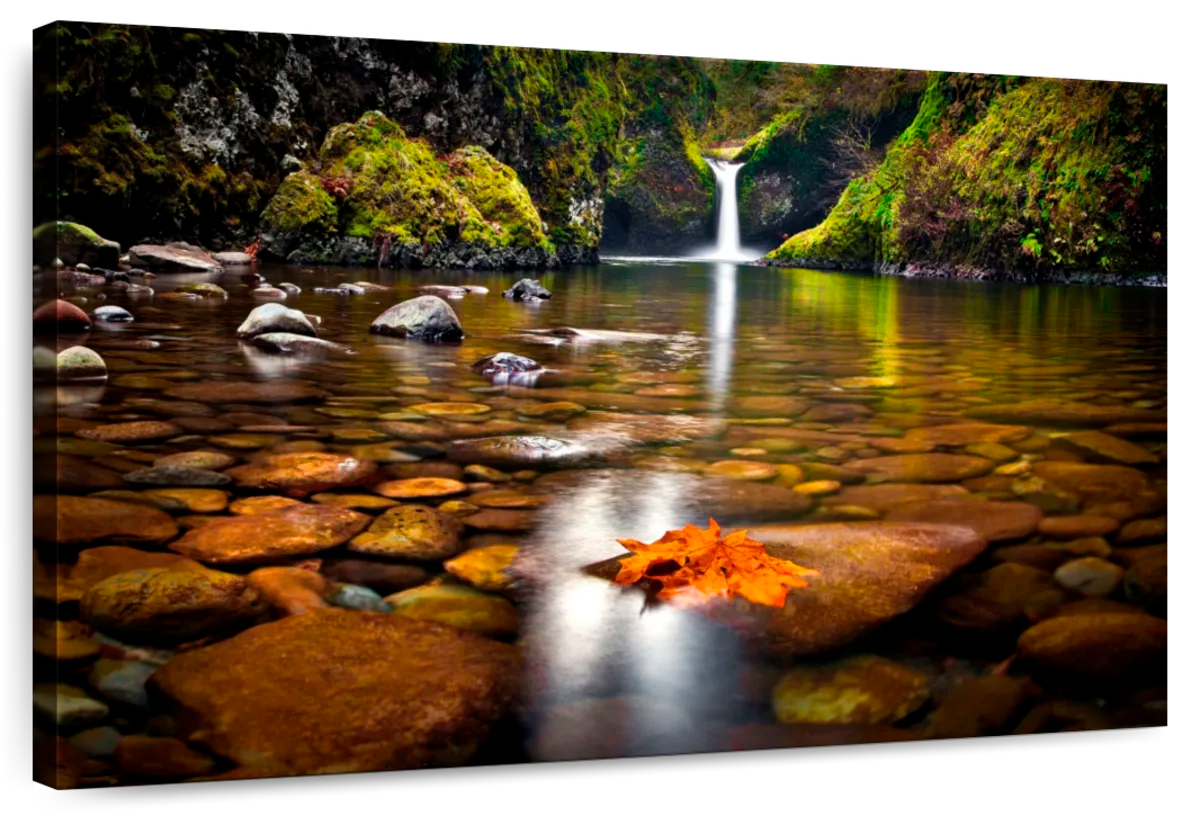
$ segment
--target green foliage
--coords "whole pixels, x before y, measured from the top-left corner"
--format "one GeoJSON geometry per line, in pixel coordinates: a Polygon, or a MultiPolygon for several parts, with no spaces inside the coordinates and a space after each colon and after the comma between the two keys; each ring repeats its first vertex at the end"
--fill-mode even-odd
{"type": "Polygon", "coordinates": [[[1082,81],[939,75],[932,78],[918,114],[876,171],[851,183],[823,224],[792,237],[769,257],[854,264],[909,260],[1015,270],[1060,269],[1112,269],[1129,272],[1165,269],[1165,87],[1082,81]]]}
{"type": "Polygon", "coordinates": [[[378,111],[366,112],[358,121],[332,127],[311,170],[296,172],[287,177],[262,215],[266,232],[289,233],[311,228],[374,240],[384,236],[403,244],[438,244],[461,241],[488,247],[512,246],[550,248],[535,207],[515,172],[479,147],[464,147],[444,159],[437,157],[425,141],[408,138],[401,127],[378,111]]]}

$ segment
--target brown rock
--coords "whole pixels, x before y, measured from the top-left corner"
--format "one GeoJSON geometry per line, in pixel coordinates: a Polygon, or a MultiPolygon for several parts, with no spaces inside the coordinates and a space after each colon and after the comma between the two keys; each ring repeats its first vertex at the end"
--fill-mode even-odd
{"type": "MultiPolygon", "coordinates": [[[[720,618],[728,618],[757,645],[779,655],[805,655],[826,652],[851,642],[916,605],[928,592],[986,549],[986,541],[967,528],[893,522],[860,522],[807,525],[776,525],[751,528],[748,535],[764,543],[769,554],[818,570],[821,574],[809,580],[809,587],[792,591],[782,609],[754,605],[739,599],[713,613],[720,618]]],[[[613,576],[619,563],[614,559],[611,563],[613,576]]]]}
{"type": "Polygon", "coordinates": [[[571,420],[567,428],[573,432],[596,436],[612,437],[639,444],[676,444],[720,436],[726,429],[726,423],[715,418],[682,414],[629,414],[602,412],[594,412],[571,420]]]}
{"type": "Polygon", "coordinates": [[[1167,519],[1165,515],[1157,518],[1145,519],[1138,519],[1130,521],[1122,526],[1117,536],[1117,543],[1124,546],[1139,545],[1165,540],[1167,536],[1167,519]]]}
{"type": "Polygon", "coordinates": [[[61,299],[45,303],[33,311],[32,320],[35,331],[51,333],[59,332],[68,333],[85,332],[93,325],[90,317],[79,307],[69,302],[61,299]]]}
{"type": "Polygon", "coordinates": [[[197,751],[176,738],[132,735],[123,737],[117,746],[114,758],[121,773],[129,777],[144,779],[182,779],[205,776],[211,773],[215,765],[213,758],[197,751]]]}
{"type": "Polygon", "coordinates": [[[521,664],[515,648],[463,631],[402,616],[328,608],[258,626],[221,643],[179,655],[153,675],[149,682],[175,701],[181,739],[200,742],[239,765],[243,776],[274,776],[403,769],[459,764],[469,759],[495,722],[507,712],[515,697],[521,664]]]}
{"type": "Polygon", "coordinates": [[[326,392],[309,384],[290,380],[279,380],[263,382],[248,382],[228,381],[188,383],[168,390],[165,395],[176,399],[206,403],[283,403],[318,399],[328,396],[326,392]]]}
{"type": "Polygon", "coordinates": [[[970,500],[936,500],[911,502],[888,510],[884,517],[888,520],[923,522],[964,526],[974,530],[990,542],[1002,541],[1026,537],[1033,533],[1042,517],[1041,510],[1032,505],[1021,502],[1001,502],[970,500]]]}
{"type": "Polygon", "coordinates": [[[1056,439],[1055,444],[1070,452],[1080,455],[1087,461],[1107,464],[1139,466],[1159,463],[1159,458],[1141,446],[1109,434],[1093,430],[1070,433],[1056,439]]]}
{"type": "Polygon", "coordinates": [[[823,667],[798,667],[788,672],[775,687],[772,697],[772,704],[777,721],[787,723],[890,724],[904,718],[922,705],[928,697],[930,683],[924,674],[897,663],[879,657],[863,655],[823,667]]]}
{"type": "Polygon", "coordinates": [[[261,562],[289,556],[309,555],[342,544],[364,529],[371,520],[369,516],[345,509],[312,505],[303,505],[265,513],[219,519],[189,532],[171,545],[171,549],[202,562],[214,564],[233,564],[261,562]]]}
{"type": "Polygon", "coordinates": [[[958,629],[973,632],[1002,632],[1024,623],[1025,609],[1036,596],[1058,588],[1053,576],[1047,572],[1017,563],[1008,562],[989,569],[978,577],[976,586],[945,598],[937,607],[936,612],[938,619],[958,629]]]}
{"type": "Polygon", "coordinates": [[[459,585],[435,583],[414,588],[385,597],[385,601],[393,607],[393,614],[421,620],[434,621],[492,637],[506,637],[516,633],[520,623],[518,611],[511,603],[501,597],[459,585]]]}
{"type": "Polygon", "coordinates": [[[903,483],[893,484],[863,485],[844,487],[837,496],[837,502],[864,507],[884,512],[911,502],[924,501],[935,501],[969,496],[968,491],[959,485],[931,485],[903,483]]]}
{"type": "Polygon", "coordinates": [[[154,441],[172,438],[183,433],[182,428],[174,423],[162,421],[135,421],[103,425],[95,428],[76,431],[76,436],[86,439],[118,443],[130,443],[154,441]]]}
{"type": "Polygon", "coordinates": [[[422,477],[383,482],[375,486],[374,490],[382,496],[393,499],[410,499],[441,498],[459,494],[467,490],[467,485],[454,479],[433,477],[422,477]]]}
{"type": "Polygon", "coordinates": [[[968,409],[965,414],[969,417],[999,422],[1010,422],[1037,425],[1059,425],[1071,427],[1101,427],[1113,424],[1136,422],[1162,422],[1166,420],[1166,411],[1138,409],[1119,406],[1103,406],[1086,403],[1052,399],[1036,399],[1019,403],[984,406],[968,409]]]}
{"type": "Polygon", "coordinates": [[[1000,547],[990,553],[990,557],[999,563],[1012,563],[1024,565],[1045,572],[1051,572],[1072,558],[1071,554],[1061,550],[1038,544],[1024,544],[1020,545],[1000,547]]]}
{"type": "Polygon", "coordinates": [[[403,505],[387,510],[370,524],[370,528],[353,539],[349,545],[349,549],[363,554],[419,560],[441,560],[452,557],[461,551],[462,523],[455,517],[424,505],[403,505]]]}
{"type": "Polygon", "coordinates": [[[432,576],[422,567],[413,565],[392,563],[352,558],[327,559],[322,562],[321,572],[330,579],[337,582],[365,586],[385,595],[401,591],[427,582],[432,576]]]}
{"type": "Polygon", "coordinates": [[[843,465],[849,470],[866,474],[884,481],[928,483],[960,481],[967,478],[984,475],[993,469],[994,463],[986,458],[964,455],[929,453],[925,454],[906,454],[857,460],[843,465]]]}
{"type": "Polygon", "coordinates": [[[1102,465],[1062,462],[1039,462],[1034,467],[1034,476],[1057,490],[1077,496],[1086,504],[1099,504],[1132,499],[1149,489],[1149,484],[1145,474],[1132,468],[1116,465],[1102,465]]]}
{"type": "Polygon", "coordinates": [[[93,543],[131,543],[151,545],[159,544],[175,536],[179,529],[171,517],[162,511],[151,507],[119,501],[65,495],[55,496],[39,495],[34,497],[34,537],[39,540],[55,542],[61,545],[75,545],[93,543]]]}
{"type": "Polygon", "coordinates": [[[229,505],[229,511],[235,515],[254,515],[281,510],[291,507],[301,506],[305,503],[298,500],[279,496],[256,496],[236,500],[229,505]]]}
{"type": "Polygon", "coordinates": [[[61,621],[34,617],[33,648],[35,654],[55,660],[66,661],[83,660],[97,656],[100,651],[100,643],[93,638],[90,628],[78,621],[61,621]]]}
{"type": "Polygon", "coordinates": [[[501,592],[513,584],[514,577],[507,571],[520,549],[513,545],[499,544],[472,549],[444,563],[445,570],[451,575],[481,590],[493,592],[501,592]]]}
{"type": "Polygon", "coordinates": [[[182,556],[171,553],[148,552],[124,546],[102,546],[82,550],[76,563],[59,579],[58,596],[60,602],[79,600],[93,585],[113,575],[138,570],[170,567],[189,560],[182,556]]]}
{"type": "Polygon", "coordinates": [[[1167,622],[1148,615],[1094,614],[1055,617],[1037,624],[1024,632],[1018,640],[1018,655],[1039,667],[1063,675],[1101,681],[1123,681],[1144,675],[1165,673],[1167,652],[1167,622]]]}
{"type": "Polygon", "coordinates": [[[270,455],[248,464],[229,469],[226,473],[235,479],[239,486],[264,490],[281,491],[292,497],[300,497],[338,487],[345,487],[360,484],[373,475],[377,467],[374,462],[360,460],[343,454],[312,452],[300,452],[270,455]]]}
{"type": "Polygon", "coordinates": [[[479,530],[495,532],[521,532],[533,529],[535,517],[531,511],[510,509],[486,509],[479,512],[466,516],[462,520],[466,526],[479,530]]]}
{"type": "Polygon", "coordinates": [[[992,675],[980,677],[968,677],[961,680],[953,687],[931,718],[930,735],[939,738],[958,738],[996,735],[1010,733],[1016,717],[1025,701],[1035,693],[1035,687],[1027,681],[1003,675],[992,675]]]}
{"type": "Polygon", "coordinates": [[[326,605],[323,599],[330,587],[327,581],[314,567],[298,566],[283,567],[266,567],[253,570],[247,577],[248,582],[258,591],[263,600],[279,613],[286,615],[301,614],[326,605]]]}
{"type": "Polygon", "coordinates": [[[1030,428],[1014,425],[996,425],[976,423],[972,424],[956,424],[917,428],[907,431],[905,435],[906,439],[938,446],[961,447],[976,443],[988,443],[1001,444],[1018,442],[1030,435],[1030,428]]]}
{"type": "Polygon", "coordinates": [[[194,563],[180,562],[172,566],[144,569],[117,574],[94,584],[80,600],[80,617],[90,625],[107,634],[134,642],[179,642],[228,631],[232,627],[247,623],[263,612],[258,595],[242,576],[210,570],[194,563]]]}
{"type": "Polygon", "coordinates": [[[1078,516],[1060,516],[1043,518],[1038,524],[1037,532],[1051,538],[1065,540],[1096,536],[1106,536],[1116,531],[1120,525],[1115,519],[1096,515],[1080,515],[1078,516]]]}

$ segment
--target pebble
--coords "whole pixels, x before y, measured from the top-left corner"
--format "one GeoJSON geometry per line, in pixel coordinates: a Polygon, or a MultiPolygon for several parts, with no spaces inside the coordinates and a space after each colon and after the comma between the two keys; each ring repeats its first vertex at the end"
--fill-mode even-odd
{"type": "Polygon", "coordinates": [[[1119,566],[1098,557],[1090,556],[1070,561],[1057,568],[1054,573],[1055,579],[1065,588],[1079,592],[1087,597],[1102,598],[1112,594],[1121,584],[1124,578],[1124,570],[1119,566]]]}
{"type": "Polygon", "coordinates": [[[90,697],[80,688],[68,684],[36,683],[33,689],[33,702],[35,712],[64,728],[72,729],[102,721],[109,715],[109,706],[90,697]]]}

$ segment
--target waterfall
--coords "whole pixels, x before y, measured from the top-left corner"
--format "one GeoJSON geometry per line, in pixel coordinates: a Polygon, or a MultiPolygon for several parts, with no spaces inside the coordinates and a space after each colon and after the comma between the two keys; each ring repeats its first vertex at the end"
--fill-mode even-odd
{"type": "Polygon", "coordinates": [[[701,253],[704,258],[723,260],[750,260],[758,257],[756,253],[742,248],[740,241],[740,234],[737,204],[737,176],[744,164],[734,164],[714,159],[706,158],[706,162],[713,171],[717,195],[717,234],[715,247],[701,253]]]}

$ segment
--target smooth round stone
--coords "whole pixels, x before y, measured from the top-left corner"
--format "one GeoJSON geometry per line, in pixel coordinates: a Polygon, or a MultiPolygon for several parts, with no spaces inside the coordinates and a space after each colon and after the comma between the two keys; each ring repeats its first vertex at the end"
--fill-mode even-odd
{"type": "Polygon", "coordinates": [[[1107,536],[1119,529],[1120,523],[1114,519],[1103,516],[1075,515],[1077,516],[1054,516],[1043,518],[1038,524],[1037,530],[1039,534],[1055,539],[1066,540],[1098,536],[1107,536]]]}
{"type": "Polygon", "coordinates": [[[436,622],[491,637],[502,637],[516,634],[520,621],[517,609],[505,599],[470,588],[447,584],[422,586],[389,596],[385,600],[394,607],[392,614],[412,619],[436,622]]]}
{"type": "Polygon", "coordinates": [[[208,442],[214,445],[235,450],[255,450],[272,446],[279,442],[279,437],[269,433],[235,433],[208,437],[208,442]]]}
{"type": "Polygon", "coordinates": [[[162,421],[148,420],[108,424],[93,428],[76,431],[76,435],[85,439],[117,443],[131,443],[157,441],[181,435],[184,430],[174,423],[162,421]]]}
{"type": "Polygon", "coordinates": [[[369,529],[352,539],[348,547],[351,551],[371,555],[419,560],[442,560],[453,556],[461,551],[462,524],[456,517],[423,505],[401,505],[387,510],[372,522],[369,529]]]}
{"type": "Polygon", "coordinates": [[[714,463],[708,467],[706,471],[709,475],[748,481],[763,481],[775,478],[778,472],[775,466],[769,463],[744,460],[726,460],[714,463]]]}
{"type": "Polygon", "coordinates": [[[84,382],[104,380],[107,376],[107,367],[102,357],[94,351],[83,346],[72,346],[60,352],[56,357],[56,376],[59,382],[84,382]]]}
{"type": "Polygon", "coordinates": [[[550,501],[550,497],[508,490],[489,490],[472,495],[470,501],[482,508],[513,509],[531,509],[543,506],[550,501]]]}
{"type": "Polygon", "coordinates": [[[1099,558],[1108,558],[1112,553],[1112,548],[1104,538],[1097,536],[1091,536],[1064,542],[1055,542],[1045,545],[1072,555],[1081,556],[1095,556],[1099,558]]]}
{"type": "Polygon", "coordinates": [[[108,717],[109,709],[107,705],[88,696],[83,690],[71,685],[51,683],[37,683],[33,689],[33,704],[35,712],[64,728],[77,728],[81,726],[98,723],[108,717]]]}
{"type": "Polygon", "coordinates": [[[70,333],[87,331],[91,326],[91,320],[85,312],[73,303],[60,299],[43,304],[33,311],[32,321],[36,332],[57,332],[70,333]]]}
{"type": "MultiPolygon", "coordinates": [[[[267,303],[253,309],[236,331],[239,339],[250,339],[260,334],[275,333],[288,333],[316,338],[317,332],[303,312],[275,303],[267,303]]],[[[285,293],[279,290],[273,290],[280,297],[286,297],[285,293]]]]}
{"type": "Polygon", "coordinates": [[[514,545],[498,544],[470,549],[458,556],[444,563],[445,570],[454,577],[483,591],[500,592],[510,588],[515,578],[507,571],[520,549],[514,545]]]}
{"type": "Polygon", "coordinates": [[[472,514],[481,510],[478,506],[462,500],[448,500],[438,505],[437,509],[442,512],[461,518],[472,514]]]}
{"type": "Polygon", "coordinates": [[[997,425],[978,423],[931,426],[912,429],[906,432],[905,438],[917,442],[948,447],[964,447],[971,444],[983,443],[1002,444],[1018,442],[1030,435],[1030,428],[1014,425],[997,425]]]}
{"type": "Polygon", "coordinates": [[[490,482],[491,483],[502,483],[511,481],[512,477],[503,471],[483,465],[469,465],[463,470],[464,477],[473,480],[490,482]]]}
{"type": "Polygon", "coordinates": [[[112,756],[122,736],[118,730],[110,726],[99,726],[81,731],[71,736],[69,740],[71,744],[77,748],[90,758],[97,759],[106,759],[112,756]]]}
{"type": "Polygon", "coordinates": [[[312,496],[311,500],[318,504],[367,512],[376,512],[397,506],[398,501],[381,496],[362,494],[344,494],[320,493],[312,496]]]}
{"type": "Polygon", "coordinates": [[[92,637],[91,629],[78,621],[61,621],[35,617],[33,631],[33,649],[35,654],[55,660],[68,661],[76,661],[95,657],[100,652],[101,644],[92,637]]]}
{"type": "Polygon", "coordinates": [[[514,468],[539,467],[563,467],[587,462],[594,458],[592,451],[576,443],[538,436],[517,436],[513,435],[460,440],[449,443],[446,447],[447,458],[455,462],[514,468]]]}
{"type": "Polygon", "coordinates": [[[391,307],[377,317],[370,325],[370,332],[394,337],[419,339],[428,342],[459,342],[465,335],[459,318],[446,302],[433,295],[423,295],[402,302],[391,307]]]}
{"type": "Polygon", "coordinates": [[[111,702],[142,709],[149,709],[150,703],[145,687],[146,681],[158,666],[152,663],[130,660],[101,659],[94,664],[88,676],[89,683],[100,696],[111,702]]]}
{"type": "Polygon", "coordinates": [[[906,454],[879,457],[845,463],[844,468],[884,481],[926,483],[953,482],[990,473],[995,463],[981,457],[951,454],[929,453],[925,454],[906,454]]]}
{"type": "Polygon", "coordinates": [[[153,545],[162,543],[176,536],[178,528],[169,515],[155,508],[118,501],[66,495],[39,495],[34,497],[34,538],[46,541],[52,541],[62,545],[74,545],[96,543],[123,543],[153,545]]]}
{"type": "Polygon", "coordinates": [[[1145,675],[1165,674],[1167,658],[1167,621],[1148,615],[1107,613],[1054,617],[1036,624],[1021,635],[1017,642],[1018,656],[1042,669],[1069,677],[1097,681],[1123,681],[1145,675]]]}
{"type": "Polygon", "coordinates": [[[1140,470],[1118,465],[1100,465],[1081,463],[1044,461],[1034,464],[1034,477],[1054,489],[1077,497],[1089,505],[1135,499],[1149,489],[1148,478],[1140,470]]]}
{"type": "Polygon", "coordinates": [[[777,721],[788,723],[828,723],[889,724],[904,718],[924,704],[929,695],[929,682],[924,674],[892,661],[872,656],[860,656],[826,667],[793,669],[782,677],[772,693],[772,704],[777,721]]]}
{"type": "Polygon", "coordinates": [[[37,596],[61,602],[78,601],[91,586],[100,581],[117,574],[142,569],[173,566],[188,559],[172,553],[150,552],[123,546],[99,546],[82,550],[74,567],[61,567],[54,586],[49,587],[49,592],[39,592],[37,596]]]}
{"type": "Polygon", "coordinates": [[[224,299],[228,297],[228,293],[223,288],[216,284],[203,282],[181,284],[178,288],[178,291],[194,294],[204,297],[211,297],[224,299]]]}
{"type": "Polygon", "coordinates": [[[814,497],[827,496],[836,493],[843,488],[841,483],[833,480],[819,480],[804,482],[794,485],[791,489],[795,492],[814,497]]]}
{"type": "Polygon", "coordinates": [[[1118,544],[1124,546],[1137,546],[1157,541],[1165,540],[1167,536],[1167,519],[1165,515],[1157,518],[1132,520],[1122,526],[1116,538],[1118,544]]]}
{"type": "Polygon", "coordinates": [[[1160,458],[1140,445],[1100,431],[1091,430],[1070,433],[1055,439],[1055,446],[1080,455],[1087,461],[1108,464],[1137,466],[1158,464],[1160,458]]]}
{"type": "Polygon", "coordinates": [[[815,450],[815,455],[819,458],[827,462],[840,463],[851,457],[847,450],[832,446],[824,446],[815,450]]]}
{"type": "Polygon", "coordinates": [[[467,632],[404,617],[324,607],[253,628],[233,638],[179,655],[156,673],[152,683],[196,724],[185,738],[204,743],[238,766],[241,776],[268,776],[358,772],[463,764],[496,724],[509,713],[518,691],[520,660],[517,649],[467,632]]]}
{"type": "Polygon", "coordinates": [[[329,589],[327,579],[309,565],[299,566],[274,566],[255,569],[247,576],[250,583],[260,594],[263,600],[273,609],[277,616],[303,614],[326,606],[323,596],[329,589]]]}
{"type": "Polygon", "coordinates": [[[229,469],[226,473],[235,479],[239,487],[282,492],[291,497],[300,497],[334,488],[354,486],[366,481],[375,473],[377,466],[374,462],[364,461],[342,454],[314,452],[297,452],[269,455],[248,464],[229,469]]]}
{"type": "Polygon", "coordinates": [[[128,472],[123,477],[125,481],[131,484],[188,487],[208,487],[229,484],[232,480],[228,475],[214,471],[173,465],[162,467],[156,467],[128,472]]]}
{"type": "Polygon", "coordinates": [[[1054,573],[1055,580],[1065,588],[1076,591],[1090,598],[1104,598],[1113,593],[1122,583],[1125,571],[1119,566],[1101,558],[1088,556],[1070,561],[1057,568],[1054,573]]]}
{"type": "Polygon", "coordinates": [[[467,491],[467,485],[455,479],[432,477],[424,477],[389,481],[380,483],[373,489],[382,496],[394,499],[415,499],[438,498],[451,496],[467,491]]]}
{"type": "Polygon", "coordinates": [[[134,319],[133,315],[125,309],[114,305],[107,305],[98,307],[92,311],[92,318],[98,322],[113,323],[121,323],[132,322],[134,319]]]}
{"type": "Polygon", "coordinates": [[[364,586],[343,583],[337,585],[333,591],[325,596],[325,601],[333,606],[367,612],[388,612],[392,611],[391,607],[380,594],[364,586]]]}
{"type": "Polygon", "coordinates": [[[190,531],[169,546],[172,550],[204,563],[221,564],[255,563],[286,557],[308,555],[338,546],[363,530],[370,523],[370,517],[347,509],[313,505],[302,505],[274,511],[216,519],[201,527],[190,531]]]}
{"type": "Polygon", "coordinates": [[[194,513],[213,513],[223,511],[228,506],[228,493],[220,490],[196,488],[162,488],[144,491],[145,495],[150,497],[156,501],[163,500],[182,503],[187,511],[194,513]]]}
{"type": "Polygon", "coordinates": [[[236,500],[229,505],[230,512],[235,515],[252,515],[271,512],[298,506],[304,503],[294,499],[278,496],[256,496],[236,500]]]}
{"type": "Polygon", "coordinates": [[[287,332],[270,331],[251,336],[251,343],[257,348],[283,355],[320,357],[329,355],[342,356],[350,356],[357,353],[350,347],[314,337],[287,332]]]}
{"type": "Polygon", "coordinates": [[[242,625],[259,616],[263,610],[257,594],[241,576],[210,570],[193,563],[180,562],[174,566],[137,570],[112,576],[93,585],[80,600],[80,613],[82,620],[105,634],[136,643],[181,642],[228,631],[232,627],[242,625]]]}
{"type": "Polygon", "coordinates": [[[524,532],[532,529],[534,525],[534,515],[532,511],[513,509],[495,509],[489,508],[465,517],[461,520],[467,526],[477,530],[493,532],[524,532]]]}
{"type": "Polygon", "coordinates": [[[798,415],[809,409],[811,402],[801,398],[785,396],[748,396],[736,398],[733,407],[734,413],[740,416],[749,417],[777,417],[798,415]]]}
{"type": "Polygon", "coordinates": [[[491,412],[492,408],[487,405],[475,403],[455,402],[444,402],[440,403],[426,403],[408,406],[408,410],[427,416],[452,419],[477,416],[491,412]]]}
{"type": "Polygon", "coordinates": [[[238,460],[230,455],[219,451],[199,450],[172,454],[156,458],[153,462],[154,468],[179,467],[190,468],[211,471],[218,471],[236,464],[238,460]]]}
{"type": "Polygon", "coordinates": [[[550,421],[566,421],[587,411],[585,407],[577,403],[566,401],[558,401],[523,407],[517,410],[521,416],[550,421]]]}
{"type": "Polygon", "coordinates": [[[1026,537],[1034,533],[1042,517],[1042,511],[1033,505],[1022,502],[999,502],[968,499],[949,499],[947,500],[919,501],[903,504],[890,509],[885,514],[884,519],[896,521],[926,522],[968,527],[990,542],[1002,541],[1026,537]]]}

